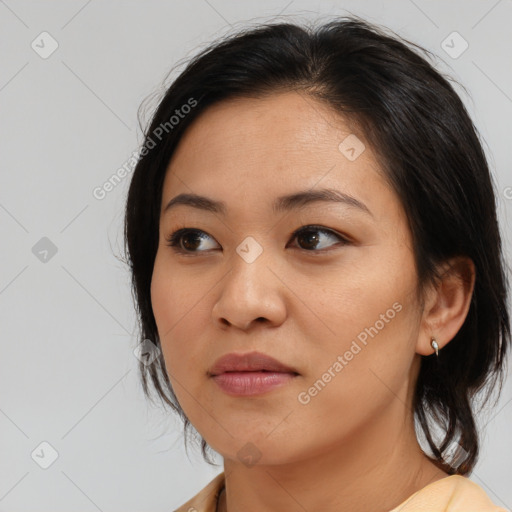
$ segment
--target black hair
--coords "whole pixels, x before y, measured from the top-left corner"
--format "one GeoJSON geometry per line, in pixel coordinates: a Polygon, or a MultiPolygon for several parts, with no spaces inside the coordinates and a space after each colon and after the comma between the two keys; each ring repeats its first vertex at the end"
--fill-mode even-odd
{"type": "MultiPolygon", "coordinates": [[[[458,95],[450,83],[428,60],[433,55],[423,48],[356,16],[347,16],[331,20],[317,27],[288,23],[268,23],[245,29],[216,41],[196,55],[166,90],[144,134],[144,143],[130,184],[125,211],[125,249],[129,262],[140,330],[140,340],[149,340],[159,349],[160,343],[150,297],[150,285],[159,239],[159,223],[163,181],[167,166],[185,130],[209,105],[236,97],[262,97],[282,91],[297,91],[323,102],[360,128],[360,133],[376,153],[387,180],[398,195],[406,213],[412,234],[419,290],[440,278],[439,265],[454,256],[468,256],[475,264],[476,278],[469,311],[460,330],[436,357],[423,356],[414,394],[413,411],[432,452],[431,461],[450,474],[468,474],[474,469],[479,452],[479,439],[472,408],[476,393],[487,389],[484,404],[498,381],[500,394],[507,352],[510,348],[509,288],[497,216],[494,187],[479,135],[458,95]],[[455,467],[448,459],[446,451],[457,439],[465,454],[464,461],[455,467]],[[433,438],[429,419],[446,434],[440,443],[433,438]]],[[[149,397],[148,381],[152,382],[158,394],[184,421],[185,440],[190,423],[176,399],[161,352],[151,365],[139,364],[144,392],[149,397]]],[[[206,440],[201,440],[203,456],[208,463],[206,440]]]]}

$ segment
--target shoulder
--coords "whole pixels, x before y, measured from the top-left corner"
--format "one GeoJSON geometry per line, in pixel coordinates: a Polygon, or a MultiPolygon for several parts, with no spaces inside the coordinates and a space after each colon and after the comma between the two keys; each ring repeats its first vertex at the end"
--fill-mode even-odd
{"type": "Polygon", "coordinates": [[[217,498],[225,483],[225,478],[224,471],[215,477],[202,489],[193,497],[173,512],[215,512],[217,503],[217,498]]]}
{"type": "MultiPolygon", "coordinates": [[[[494,504],[483,488],[468,478],[458,475],[452,475],[425,486],[389,512],[510,512],[505,509],[494,504]]],[[[214,478],[192,498],[173,512],[215,512],[218,496],[225,484],[225,476],[223,471],[214,478]]]]}
{"type": "Polygon", "coordinates": [[[441,479],[421,489],[412,495],[405,501],[390,512],[509,512],[509,511],[494,504],[483,488],[473,481],[466,477],[459,475],[452,475],[441,479]]]}

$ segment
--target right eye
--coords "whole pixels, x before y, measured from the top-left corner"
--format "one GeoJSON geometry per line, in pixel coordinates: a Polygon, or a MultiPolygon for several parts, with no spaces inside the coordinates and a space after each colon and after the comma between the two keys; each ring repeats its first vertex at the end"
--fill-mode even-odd
{"type": "Polygon", "coordinates": [[[173,247],[173,250],[180,253],[184,253],[205,252],[203,251],[196,251],[197,247],[202,241],[211,237],[202,230],[186,228],[183,228],[176,231],[167,237],[166,236],[167,245],[173,247]]]}

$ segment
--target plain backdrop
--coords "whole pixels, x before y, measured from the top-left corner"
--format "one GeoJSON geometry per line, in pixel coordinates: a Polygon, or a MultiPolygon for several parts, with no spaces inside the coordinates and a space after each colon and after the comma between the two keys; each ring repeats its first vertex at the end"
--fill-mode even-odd
{"type": "MultiPolygon", "coordinates": [[[[92,194],[128,160],[142,141],[136,113],[141,103],[159,88],[166,75],[178,62],[189,58],[215,38],[248,25],[271,20],[328,19],[335,15],[354,13],[385,26],[433,51],[439,58],[438,69],[451,75],[469,90],[459,91],[483,138],[498,191],[498,205],[508,256],[511,248],[512,184],[510,135],[512,131],[511,0],[457,1],[398,0],[388,1],[239,0],[137,1],[88,0],[46,1],[0,0],[0,232],[2,243],[0,274],[0,511],[21,512],[119,511],[171,511],[192,497],[223,468],[206,465],[197,449],[185,453],[181,422],[166,411],[147,403],[141,390],[136,360],[136,323],[127,270],[115,256],[121,254],[123,210],[130,174],[101,200],[92,194]]],[[[481,485],[499,506],[512,507],[511,471],[512,467],[512,379],[508,379],[501,399],[493,411],[479,417],[483,440],[481,458],[470,478],[481,485]]]]}

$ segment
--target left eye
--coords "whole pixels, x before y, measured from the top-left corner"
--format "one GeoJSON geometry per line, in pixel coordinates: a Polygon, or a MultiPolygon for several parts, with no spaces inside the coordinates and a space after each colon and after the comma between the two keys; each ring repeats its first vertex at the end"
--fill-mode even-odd
{"type": "MultiPolygon", "coordinates": [[[[317,248],[322,249],[326,248],[324,243],[322,247],[318,247],[317,244],[322,245],[319,241],[323,238],[316,233],[321,233],[328,236],[324,236],[324,238],[328,238],[335,239],[343,245],[349,244],[349,240],[342,236],[328,229],[316,226],[305,226],[307,227],[300,228],[293,233],[292,240],[296,238],[305,241],[306,248],[304,250],[311,252],[311,249],[317,248]]],[[[320,251],[312,251],[316,253],[320,251]]]]}
{"type": "MultiPolygon", "coordinates": [[[[167,245],[173,247],[176,252],[186,253],[205,252],[204,250],[200,251],[196,250],[198,245],[204,240],[211,238],[208,234],[201,230],[189,228],[181,228],[166,238],[167,245]]],[[[343,245],[350,243],[346,238],[328,229],[316,226],[307,226],[300,228],[293,233],[291,240],[298,239],[302,240],[306,248],[302,249],[309,252],[321,252],[317,250],[322,236],[316,233],[322,233],[322,234],[337,240],[343,245]]],[[[324,247],[320,247],[320,251],[325,248],[325,243],[324,247]]],[[[208,247],[205,249],[213,249],[214,247],[208,247]]]]}

